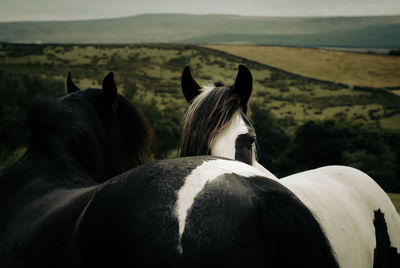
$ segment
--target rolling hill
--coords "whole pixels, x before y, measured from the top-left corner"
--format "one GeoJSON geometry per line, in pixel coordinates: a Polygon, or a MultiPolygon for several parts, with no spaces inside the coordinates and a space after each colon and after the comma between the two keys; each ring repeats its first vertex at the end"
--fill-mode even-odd
{"type": "Polygon", "coordinates": [[[298,74],[302,76],[354,86],[358,86],[380,88],[386,87],[396,93],[400,88],[400,57],[395,56],[355,53],[343,51],[309,48],[269,46],[223,45],[203,45],[206,47],[223,51],[236,56],[248,59],[272,66],[289,72],[298,74]]]}
{"type": "Polygon", "coordinates": [[[237,57],[223,52],[193,45],[122,45],[28,45],[0,44],[0,71],[18,74],[27,74],[51,81],[64,81],[66,72],[71,71],[81,87],[98,86],[106,71],[116,71],[119,86],[127,96],[132,97],[139,102],[148,101],[162,109],[170,106],[179,107],[183,115],[185,105],[180,90],[179,80],[183,66],[187,64],[192,66],[194,76],[201,84],[220,80],[231,83],[239,64],[246,64],[251,68],[254,78],[254,93],[252,99],[268,109],[289,128],[293,128],[309,120],[321,120],[339,116],[343,116],[351,120],[371,124],[378,124],[388,128],[400,129],[400,98],[381,89],[356,88],[342,83],[323,81],[298,75],[241,57],[237,57]]]}
{"type": "Polygon", "coordinates": [[[0,42],[37,43],[196,43],[231,43],[254,44],[284,45],[310,47],[346,47],[369,48],[400,48],[400,16],[349,17],[254,17],[231,15],[199,15],[177,14],[148,14],[122,18],[94,20],[39,22],[18,22],[0,23],[0,42]]]}

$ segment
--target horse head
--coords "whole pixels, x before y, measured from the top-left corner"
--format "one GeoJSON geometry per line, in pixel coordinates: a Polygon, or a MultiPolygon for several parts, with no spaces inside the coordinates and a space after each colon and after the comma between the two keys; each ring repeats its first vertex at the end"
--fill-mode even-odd
{"type": "Polygon", "coordinates": [[[151,131],[148,123],[140,111],[126,99],[117,93],[117,88],[113,77],[113,73],[109,73],[103,80],[102,89],[90,88],[82,91],[73,83],[70,72],[67,78],[67,95],[55,101],[44,101],[31,108],[29,120],[32,140],[32,146],[50,155],[55,159],[79,166],[89,177],[98,182],[104,181],[133,167],[147,162],[150,152],[151,131]]]}
{"type": "Polygon", "coordinates": [[[238,160],[263,170],[271,177],[276,178],[258,163],[256,157],[256,136],[255,131],[248,117],[249,108],[248,103],[252,92],[253,84],[252,74],[248,68],[243,65],[239,65],[237,74],[233,86],[226,86],[221,83],[215,83],[210,86],[200,87],[193,78],[189,67],[185,66],[182,76],[181,84],[183,93],[186,99],[190,104],[185,116],[180,152],[180,156],[211,155],[223,157],[238,160]]]}

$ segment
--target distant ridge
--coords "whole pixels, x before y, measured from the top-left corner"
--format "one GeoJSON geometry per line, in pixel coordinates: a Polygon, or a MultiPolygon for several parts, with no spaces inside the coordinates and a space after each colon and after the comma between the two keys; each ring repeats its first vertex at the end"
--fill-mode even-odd
{"type": "Polygon", "coordinates": [[[269,45],[284,45],[310,47],[400,48],[400,16],[340,17],[270,17],[227,15],[200,15],[178,14],[144,14],[135,16],[112,19],[84,20],[78,21],[16,22],[0,23],[0,42],[33,43],[186,43],[219,43],[269,45]]]}

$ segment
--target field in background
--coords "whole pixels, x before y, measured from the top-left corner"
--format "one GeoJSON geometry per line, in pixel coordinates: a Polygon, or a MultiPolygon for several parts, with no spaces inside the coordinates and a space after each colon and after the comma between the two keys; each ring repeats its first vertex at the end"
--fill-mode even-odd
{"type": "Polygon", "coordinates": [[[29,141],[29,134],[25,118],[27,109],[33,100],[64,95],[64,82],[68,71],[72,72],[73,80],[82,88],[100,86],[105,74],[113,70],[119,91],[141,108],[154,130],[155,144],[153,150],[154,159],[162,159],[175,156],[179,142],[184,112],[187,106],[180,89],[180,79],[183,68],[187,63],[191,66],[193,75],[199,84],[206,84],[213,80],[233,84],[238,64],[246,64],[252,71],[254,83],[253,94],[250,101],[252,105],[252,117],[257,133],[257,142],[260,147],[259,161],[277,175],[282,176],[328,164],[341,164],[357,167],[375,178],[386,191],[400,192],[400,158],[400,97],[381,89],[354,87],[339,83],[323,81],[298,75],[250,60],[207,48],[190,45],[149,44],[145,45],[32,45],[0,44],[0,169],[11,164],[20,157],[29,141]]]}
{"type": "MultiPolygon", "coordinates": [[[[356,90],[343,84],[325,82],[296,75],[258,63],[217,51],[195,46],[174,45],[21,45],[1,44],[0,49],[0,67],[11,72],[34,75],[47,79],[64,82],[67,71],[71,71],[78,85],[82,87],[99,86],[104,74],[109,71],[115,71],[120,90],[129,88],[128,97],[141,101],[154,102],[161,109],[167,105],[177,106],[183,112],[186,107],[180,92],[180,76],[184,65],[190,64],[193,74],[200,84],[221,80],[228,84],[232,83],[237,71],[238,64],[247,64],[251,69],[254,79],[254,91],[252,100],[271,110],[274,115],[285,123],[289,130],[309,120],[321,120],[337,117],[344,117],[355,122],[381,125],[386,128],[400,129],[400,99],[382,90],[356,90]]],[[[363,61],[366,55],[354,54],[354,56],[368,68],[369,63],[363,61]]],[[[345,76],[349,71],[337,69],[337,77],[345,76]]],[[[242,54],[254,61],[247,46],[242,54]]],[[[332,54],[334,52],[322,50],[318,53],[332,54]]],[[[306,55],[295,55],[301,59],[306,55]]],[[[260,52],[259,62],[263,57],[260,52]]]]}
{"type": "Polygon", "coordinates": [[[387,87],[400,87],[400,57],[383,55],[378,55],[355,53],[340,51],[321,49],[291,47],[269,46],[222,45],[221,45],[203,45],[206,47],[226,52],[233,55],[249,59],[293,73],[312,78],[346,84],[346,85],[378,88],[387,87]]]}
{"type": "Polygon", "coordinates": [[[390,194],[388,194],[391,200],[395,206],[397,211],[400,213],[400,194],[388,193],[390,194]]]}

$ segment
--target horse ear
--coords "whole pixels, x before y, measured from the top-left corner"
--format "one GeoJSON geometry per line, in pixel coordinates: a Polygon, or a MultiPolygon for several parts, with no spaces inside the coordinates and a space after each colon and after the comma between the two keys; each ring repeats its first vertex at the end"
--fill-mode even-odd
{"type": "Polygon", "coordinates": [[[252,88],[253,80],[252,75],[250,71],[247,67],[243,65],[239,65],[238,68],[238,72],[233,88],[233,93],[234,93],[239,95],[241,104],[243,108],[243,112],[247,115],[248,107],[248,102],[252,92],[252,88]]]}
{"type": "Polygon", "coordinates": [[[184,96],[188,103],[189,102],[190,102],[201,93],[201,88],[192,77],[191,73],[190,68],[189,66],[185,66],[182,75],[181,82],[181,86],[184,96]]]}
{"type": "Polygon", "coordinates": [[[67,86],[67,93],[69,94],[77,91],[81,91],[80,90],[73,82],[71,77],[71,73],[69,71],[68,73],[66,82],[67,86]]]}
{"type": "Polygon", "coordinates": [[[111,105],[112,110],[114,110],[116,105],[117,95],[117,88],[115,83],[114,78],[113,72],[110,72],[104,79],[102,84],[103,94],[105,97],[106,102],[111,105]]]}

